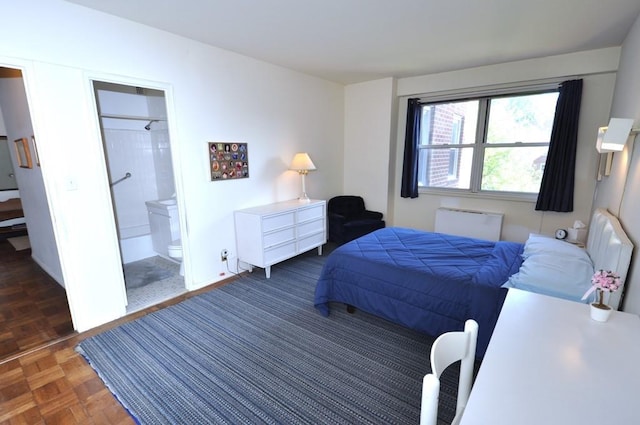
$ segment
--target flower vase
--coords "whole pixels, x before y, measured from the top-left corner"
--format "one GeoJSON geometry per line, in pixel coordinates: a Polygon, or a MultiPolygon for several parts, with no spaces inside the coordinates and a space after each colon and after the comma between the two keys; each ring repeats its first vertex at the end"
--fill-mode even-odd
{"type": "Polygon", "coordinates": [[[605,304],[600,304],[596,302],[590,304],[590,312],[591,318],[595,321],[602,322],[606,322],[611,314],[612,308],[605,304]]]}
{"type": "Polygon", "coordinates": [[[598,301],[590,304],[590,314],[592,319],[599,322],[606,322],[611,314],[612,308],[604,303],[604,291],[597,289],[597,295],[598,301]]]}

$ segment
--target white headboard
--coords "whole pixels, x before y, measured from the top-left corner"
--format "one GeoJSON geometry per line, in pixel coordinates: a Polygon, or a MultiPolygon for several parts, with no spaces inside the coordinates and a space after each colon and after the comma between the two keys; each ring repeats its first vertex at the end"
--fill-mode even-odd
{"type": "Polygon", "coordinates": [[[619,309],[622,297],[625,290],[624,286],[634,246],[626,234],[617,218],[604,209],[597,209],[594,213],[590,223],[587,244],[587,250],[594,264],[595,271],[600,269],[613,271],[619,274],[623,285],[622,289],[612,294],[608,302],[614,309],[619,309]]]}

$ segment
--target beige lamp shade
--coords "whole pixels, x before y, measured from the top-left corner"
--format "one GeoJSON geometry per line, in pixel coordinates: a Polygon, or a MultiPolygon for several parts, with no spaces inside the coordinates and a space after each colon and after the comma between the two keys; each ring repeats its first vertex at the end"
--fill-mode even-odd
{"type": "Polygon", "coordinates": [[[316,170],[316,167],[307,153],[297,153],[294,157],[289,168],[300,173],[316,170]]]}

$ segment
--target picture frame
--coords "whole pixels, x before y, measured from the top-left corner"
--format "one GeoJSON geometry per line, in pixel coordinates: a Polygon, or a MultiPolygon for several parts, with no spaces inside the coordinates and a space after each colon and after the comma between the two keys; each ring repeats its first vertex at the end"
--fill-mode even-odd
{"type": "Polygon", "coordinates": [[[19,167],[31,169],[32,167],[32,160],[27,138],[15,139],[14,143],[17,159],[19,167]]]}
{"type": "Polygon", "coordinates": [[[247,142],[225,141],[219,141],[215,142],[207,142],[209,162],[210,181],[216,181],[236,180],[249,177],[249,169],[248,146],[247,142]]]}
{"type": "Polygon", "coordinates": [[[35,160],[37,166],[40,166],[40,162],[38,150],[35,137],[36,136],[32,135],[31,138],[33,149],[35,160]]]}

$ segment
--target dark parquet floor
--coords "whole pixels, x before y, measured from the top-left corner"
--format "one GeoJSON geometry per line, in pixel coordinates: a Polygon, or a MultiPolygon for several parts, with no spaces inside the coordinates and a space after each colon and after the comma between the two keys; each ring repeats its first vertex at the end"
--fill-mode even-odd
{"type": "Polygon", "coordinates": [[[32,258],[30,249],[16,251],[7,240],[3,238],[0,242],[0,361],[71,334],[74,332],[65,289],[40,268],[32,258]]]}
{"type": "Polygon", "coordinates": [[[60,296],[60,292],[54,288],[43,289],[37,282],[47,275],[34,263],[30,266],[19,265],[30,260],[30,252],[10,252],[6,245],[13,249],[6,241],[0,241],[0,344],[3,354],[0,358],[0,425],[37,424],[49,425],[62,424],[68,425],[81,424],[131,425],[136,423],[107,388],[81,355],[75,352],[74,347],[83,339],[113,327],[219,286],[229,281],[224,281],[197,291],[193,291],[87,332],[73,333],[70,317],[65,321],[59,304],[51,300],[60,296]],[[36,296],[26,299],[19,295],[21,291],[36,296]],[[13,318],[18,324],[8,325],[13,318]]]}

